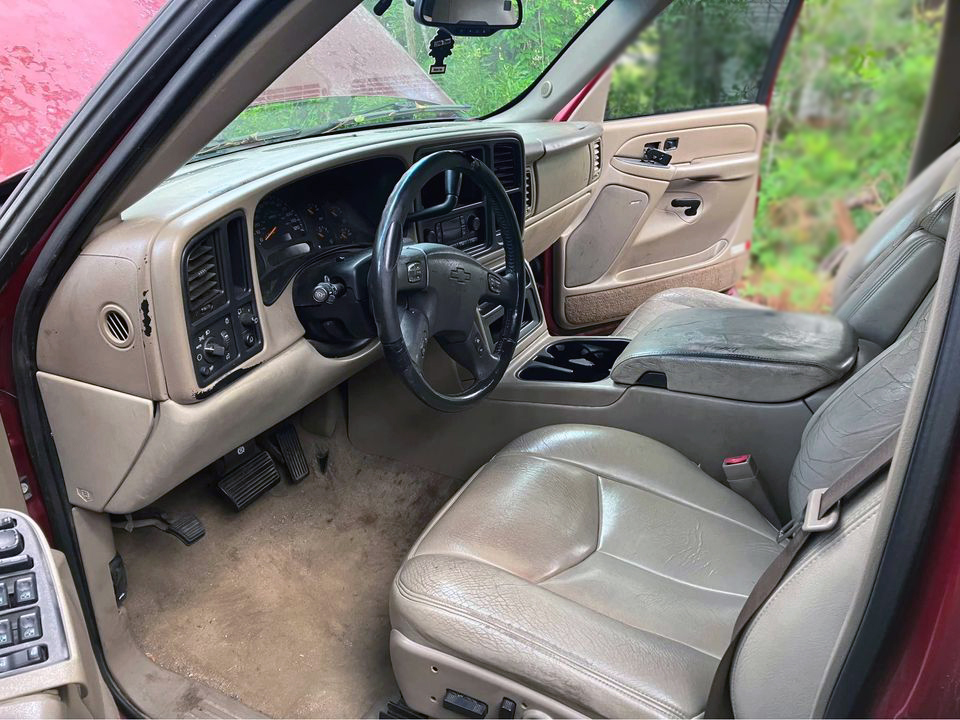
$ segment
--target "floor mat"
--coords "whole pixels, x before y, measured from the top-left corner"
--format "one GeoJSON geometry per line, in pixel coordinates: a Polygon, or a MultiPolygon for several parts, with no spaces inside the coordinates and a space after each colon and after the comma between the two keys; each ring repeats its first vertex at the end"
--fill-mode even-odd
{"type": "Polygon", "coordinates": [[[299,433],[312,474],[299,485],[280,484],[240,514],[231,511],[208,483],[197,479],[181,486],[156,504],[166,510],[195,512],[206,525],[207,535],[193,547],[185,547],[166,534],[150,529],[115,535],[128,572],[129,590],[125,606],[141,648],[159,665],[212,686],[273,717],[358,717],[380,698],[397,693],[389,663],[388,594],[392,578],[419,532],[461,482],[356,451],[340,432],[330,440],[299,433]],[[318,452],[330,452],[326,474],[318,473],[318,452]]]}

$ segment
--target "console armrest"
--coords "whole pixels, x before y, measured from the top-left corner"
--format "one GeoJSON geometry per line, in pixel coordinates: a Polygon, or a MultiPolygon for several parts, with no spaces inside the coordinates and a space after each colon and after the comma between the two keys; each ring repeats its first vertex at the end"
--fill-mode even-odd
{"type": "Polygon", "coordinates": [[[611,376],[614,381],[623,384],[663,384],[664,378],[668,390],[755,402],[783,402],[804,397],[841,379],[855,367],[858,347],[857,337],[848,323],[833,316],[775,312],[748,308],[725,308],[721,309],[682,309],[669,312],[631,341],[614,365],[611,376]]]}

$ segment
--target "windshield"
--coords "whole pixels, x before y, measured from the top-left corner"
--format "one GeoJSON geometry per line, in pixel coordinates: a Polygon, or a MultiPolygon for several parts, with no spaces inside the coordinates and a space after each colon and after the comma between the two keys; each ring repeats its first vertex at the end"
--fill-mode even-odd
{"type": "Polygon", "coordinates": [[[444,74],[430,74],[429,44],[437,30],[415,23],[412,8],[403,0],[396,0],[381,18],[371,11],[377,0],[365,0],[292,65],[196,156],[200,158],[247,146],[328,133],[361,126],[427,120],[479,118],[497,111],[524,93],[603,4],[603,0],[524,0],[522,26],[486,37],[457,37],[444,74]]]}

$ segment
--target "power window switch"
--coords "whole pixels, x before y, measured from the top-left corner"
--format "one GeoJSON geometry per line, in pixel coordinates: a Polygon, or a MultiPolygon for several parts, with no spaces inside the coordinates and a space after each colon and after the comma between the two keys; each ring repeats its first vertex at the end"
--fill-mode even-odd
{"type": "Polygon", "coordinates": [[[6,516],[0,519],[0,530],[4,530],[13,528],[16,526],[17,522],[16,518],[12,516],[6,516]]]}
{"type": "Polygon", "coordinates": [[[11,670],[15,668],[13,660],[13,654],[6,655],[0,656],[0,674],[11,670]]]}
{"type": "Polygon", "coordinates": [[[42,634],[42,630],[40,620],[40,613],[38,608],[25,612],[18,616],[19,634],[20,643],[40,638],[42,634]]]}
{"type": "Polygon", "coordinates": [[[34,563],[31,556],[24,554],[13,557],[0,557],[0,574],[12,573],[27,570],[33,567],[34,563]]]}
{"type": "Polygon", "coordinates": [[[511,720],[516,717],[517,705],[515,701],[507,697],[503,697],[498,710],[498,718],[503,719],[511,720]]]}
{"type": "Polygon", "coordinates": [[[8,557],[22,552],[24,547],[23,537],[18,530],[11,528],[6,529],[0,529],[0,557],[8,557]]]}
{"type": "Polygon", "coordinates": [[[10,619],[2,619],[0,622],[0,647],[5,647],[13,644],[14,641],[11,623],[10,619]]]}
{"type": "Polygon", "coordinates": [[[15,601],[17,605],[25,605],[35,603],[38,598],[35,578],[32,575],[27,577],[20,578],[15,581],[15,592],[14,590],[15,601]]]}
{"type": "Polygon", "coordinates": [[[9,597],[7,584],[4,582],[0,582],[0,610],[4,610],[10,607],[10,601],[9,597]]]}

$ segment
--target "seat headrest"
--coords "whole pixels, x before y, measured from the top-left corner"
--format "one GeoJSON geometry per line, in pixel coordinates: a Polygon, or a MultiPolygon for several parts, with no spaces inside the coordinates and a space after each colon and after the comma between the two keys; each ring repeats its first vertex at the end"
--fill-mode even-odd
{"type": "Polygon", "coordinates": [[[919,222],[919,226],[928,233],[945,240],[948,232],[954,205],[955,191],[951,190],[939,196],[928,208],[919,222]]]}

